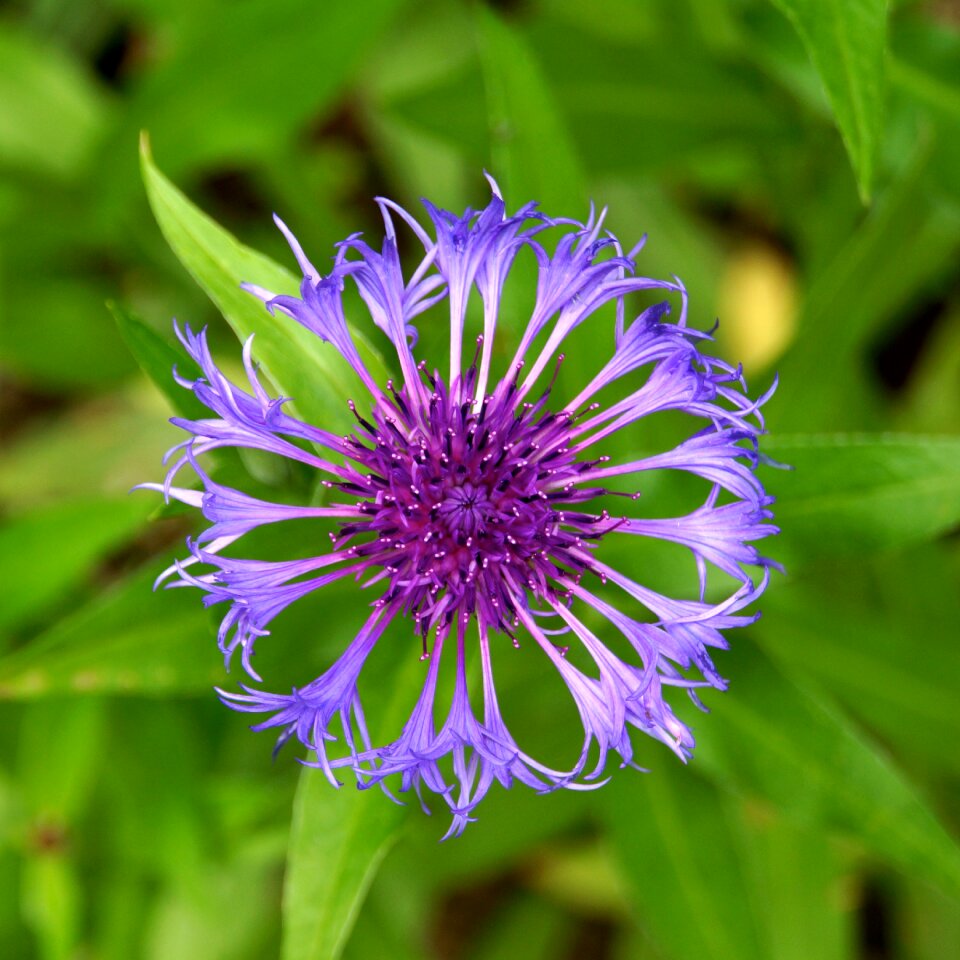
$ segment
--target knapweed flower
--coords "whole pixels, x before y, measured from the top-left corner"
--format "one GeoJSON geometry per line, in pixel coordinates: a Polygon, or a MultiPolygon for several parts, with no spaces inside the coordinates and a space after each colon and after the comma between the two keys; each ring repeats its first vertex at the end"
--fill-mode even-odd
{"type": "MultiPolygon", "coordinates": [[[[234,710],[266,716],[253,729],[277,728],[280,744],[295,736],[334,785],[338,770],[348,769],[364,788],[394,778],[401,790],[430,791],[444,798],[454,817],[449,833],[460,833],[495,780],[507,788],[518,781],[539,791],[600,785],[609,752],[634,766],[633,730],[643,731],[686,760],[695,741],[664,698],[668,688],[725,687],[708,650],[727,647],[721,631],[756,619],[742,611],[765,589],[770,565],[753,543],[775,532],[764,488],[756,475],[763,398],[750,400],[740,371],[700,351],[710,335],[687,326],[687,295],[682,283],[636,276],[634,259],[643,241],[627,254],[592,212],[586,223],[547,218],[531,202],[510,216],[493,180],[488,206],[458,216],[425,203],[430,229],[389,199],[378,199],[386,234],[378,250],[356,234],[341,242],[325,276],[313,265],[285,224],[276,219],[304,273],[298,297],[244,285],[272,313],[301,324],[340,353],[370,393],[351,406],[357,426],[345,437],[295,418],[260,382],[248,340],[243,355],[247,384],[234,384],[216,367],[203,332],[176,331],[203,377],[179,381],[211,411],[208,419],[174,419],[189,436],[169,453],[166,483],[146,485],[200,509],[211,525],[189,544],[190,556],[165,573],[172,586],[197,586],[208,604],[226,605],[218,640],[228,664],[235,653],[253,682],[219,695],[234,710]],[[255,645],[289,604],[342,578],[359,579],[370,592],[356,594],[367,620],[323,675],[285,694],[264,691],[252,663],[255,645]],[[496,690],[494,660],[526,655],[560,674],[583,725],[579,754],[562,770],[531,757],[507,727],[496,690]],[[422,692],[395,741],[373,744],[359,694],[364,664],[390,624],[400,621],[409,635],[411,655],[422,659],[422,692]],[[315,470],[331,496],[323,506],[299,506],[265,501],[219,483],[197,462],[200,455],[222,447],[249,448],[288,458],[315,470]],[[688,597],[668,597],[604,562],[601,544],[615,538],[648,538],[680,544],[696,559],[688,597]],[[292,519],[335,518],[332,547],[306,559],[267,561],[234,555],[238,541],[255,528],[292,519]],[[494,360],[505,280],[523,250],[537,258],[535,299],[514,354],[494,360]],[[665,452],[614,459],[603,452],[613,435],[661,411],[679,411],[695,423],[688,438],[665,452]],[[634,505],[646,475],[681,471],[705,480],[703,505],[682,517],[648,517],[634,505]],[[344,293],[351,284],[396,354],[397,379],[379,383],[362,360],[345,318],[344,293]],[[592,321],[594,342],[610,337],[609,358],[573,397],[556,399],[556,375],[570,331],[592,321]],[[415,356],[417,318],[440,302],[450,325],[449,366],[444,374],[415,356]],[[395,221],[404,222],[419,253],[412,274],[402,270],[395,221]],[[463,353],[469,301],[477,296],[481,332],[463,353]],[[624,323],[635,294],[668,296],[624,323]],[[175,485],[176,476],[189,464],[203,489],[175,485]],[[724,574],[721,598],[706,588],[711,567],[724,574]],[[630,515],[600,507],[599,500],[625,505],[630,515]],[[480,661],[475,684],[468,680],[468,659],[480,661]],[[608,304],[612,330],[594,314],[608,304]],[[670,321],[670,299],[680,306],[676,322],[670,321]]],[[[366,691],[366,702],[385,699],[385,691],[366,691]]]]}

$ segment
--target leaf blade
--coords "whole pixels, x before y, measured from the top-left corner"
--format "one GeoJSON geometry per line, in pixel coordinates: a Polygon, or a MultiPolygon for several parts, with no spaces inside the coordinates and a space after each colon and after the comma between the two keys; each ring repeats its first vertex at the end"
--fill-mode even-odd
{"type": "Polygon", "coordinates": [[[107,592],[0,661],[0,700],[30,700],[60,694],[108,694],[159,696],[207,693],[222,676],[222,659],[210,641],[213,630],[201,606],[185,591],[151,592],[151,584],[160,568],[153,563],[107,592]]]}
{"type": "Polygon", "coordinates": [[[645,926],[670,958],[718,960],[732,956],[752,960],[762,957],[755,920],[750,911],[750,897],[735,842],[717,789],[696,776],[665,763],[641,778],[623,777],[604,787],[603,808],[619,864],[645,926]],[[639,797],[646,815],[637,823],[636,809],[639,797]],[[658,865],[655,871],[648,869],[651,862],[658,865]]]}
{"type": "MultiPolygon", "coordinates": [[[[240,283],[251,282],[278,293],[297,293],[299,284],[292,274],[265,256],[245,246],[190,202],[160,171],[154,163],[145,137],[141,145],[141,169],[150,204],[162,233],[179,260],[216,305],[241,341],[254,334],[254,352],[271,380],[302,416],[314,423],[329,425],[331,429],[345,428],[352,422],[345,401],[364,386],[337,350],[288,317],[271,315],[259,300],[241,289],[240,283]]],[[[351,331],[374,379],[385,379],[384,369],[378,355],[355,329],[351,331]]]]}
{"type": "Polygon", "coordinates": [[[532,52],[522,36],[484,5],[477,8],[477,35],[486,89],[492,152],[498,174],[502,175],[511,194],[522,200],[537,199],[549,210],[570,213],[569,204],[583,204],[586,200],[581,165],[573,142],[555,99],[532,52]]]}
{"type": "Polygon", "coordinates": [[[823,83],[855,174],[862,199],[865,203],[870,199],[877,155],[881,139],[884,60],[887,26],[888,0],[773,0],[774,4],[785,14],[799,35],[823,83]]]}
{"type": "Polygon", "coordinates": [[[133,313],[114,301],[110,301],[107,305],[116,322],[122,338],[145,374],[163,394],[177,414],[192,419],[199,419],[207,415],[208,411],[192,392],[182,388],[173,380],[172,371],[176,368],[183,374],[198,378],[201,372],[189,357],[177,350],[133,313]]]}
{"type": "Polygon", "coordinates": [[[146,518],[150,508],[143,501],[128,497],[100,496],[64,502],[34,510],[13,519],[0,527],[0,580],[4,585],[4,602],[0,607],[0,628],[14,628],[28,621],[56,601],[57,596],[78,584],[96,562],[127,540],[146,518]]]}
{"type": "Polygon", "coordinates": [[[776,514],[784,532],[781,538],[790,558],[801,562],[827,555],[841,555],[889,548],[934,537],[960,524],[960,438],[903,434],[786,434],[765,439],[764,451],[794,468],[767,475],[769,489],[777,498],[776,514]]]}
{"type": "MultiPolygon", "coordinates": [[[[307,768],[302,772],[295,799],[283,900],[283,923],[282,960],[337,960],[343,952],[365,898],[383,860],[400,837],[409,807],[396,804],[377,790],[354,792],[334,789],[319,770],[307,768]]],[[[416,657],[409,657],[392,677],[393,692],[383,712],[379,728],[391,732],[398,729],[422,679],[422,665],[416,657]]]]}
{"type": "Polygon", "coordinates": [[[784,675],[760,650],[741,641],[733,654],[735,662],[729,670],[732,693],[716,700],[697,752],[701,768],[721,784],[747,796],[767,801],[798,821],[854,836],[874,853],[911,875],[921,876],[950,895],[960,895],[960,848],[897,767],[859,732],[845,716],[815,690],[784,675]]]}

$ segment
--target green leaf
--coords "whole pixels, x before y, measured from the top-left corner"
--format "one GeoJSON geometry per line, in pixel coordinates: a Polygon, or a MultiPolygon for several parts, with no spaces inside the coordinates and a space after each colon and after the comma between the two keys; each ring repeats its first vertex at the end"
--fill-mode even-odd
{"type": "Polygon", "coordinates": [[[23,515],[0,527],[0,581],[4,586],[4,602],[0,607],[0,628],[9,629],[26,623],[80,582],[100,559],[126,541],[147,517],[150,507],[143,498],[125,497],[90,498],[62,503],[23,515]]]}
{"type": "Polygon", "coordinates": [[[960,771],[960,756],[942,745],[960,740],[960,713],[956,708],[956,680],[960,675],[960,651],[954,639],[956,623],[960,622],[960,597],[952,587],[956,574],[951,557],[950,542],[922,544],[908,552],[900,551],[854,565],[840,557],[770,591],[764,599],[764,618],[756,629],[760,643],[793,673],[813,677],[852,714],[874,729],[910,768],[953,774],[960,771]],[[923,637],[924,657],[917,656],[917,637],[923,637]]]}
{"type": "Polygon", "coordinates": [[[945,944],[960,943],[960,901],[956,898],[947,898],[923,884],[908,878],[899,885],[897,902],[898,913],[902,918],[897,928],[902,931],[902,942],[910,944],[909,960],[943,960],[945,944]]]}
{"type": "Polygon", "coordinates": [[[761,652],[741,638],[730,655],[725,656],[725,671],[732,684],[729,694],[711,699],[712,717],[698,726],[699,740],[696,763],[720,783],[752,798],[763,799],[801,822],[853,836],[877,856],[955,896],[960,894],[960,849],[894,764],[860,734],[847,718],[813,690],[787,679],[761,652]]]}
{"type": "Polygon", "coordinates": [[[733,956],[741,960],[758,960],[769,955],[761,951],[748,887],[725,807],[717,790],[687,770],[660,763],[651,773],[642,776],[622,775],[604,788],[604,807],[614,850],[644,924],[668,956],[677,960],[724,960],[733,956]]]}
{"type": "MultiPolygon", "coordinates": [[[[158,223],[172,250],[226,318],[241,341],[254,334],[254,352],[271,380],[303,418],[334,431],[348,427],[353,422],[345,402],[366,388],[334,347],[283,314],[272,316],[258,299],[239,288],[242,282],[255,283],[277,293],[298,293],[299,284],[292,274],[263,255],[244,246],[196,207],[155,167],[145,138],[141,148],[142,172],[150,203],[158,223]]],[[[375,380],[386,378],[378,356],[355,329],[351,332],[375,380]]]]}
{"type": "Polygon", "coordinates": [[[119,304],[111,301],[108,306],[118,326],[121,336],[147,377],[156,385],[179,415],[192,419],[198,419],[209,415],[209,411],[192,392],[183,388],[174,380],[172,371],[175,367],[182,376],[192,378],[200,377],[199,369],[191,358],[183,351],[175,348],[134,314],[119,304]]]}
{"type": "Polygon", "coordinates": [[[572,933],[569,916],[557,906],[521,891],[511,896],[501,911],[497,911],[493,924],[485,927],[477,938],[472,938],[466,954],[467,960],[514,960],[521,956],[526,960],[554,960],[561,944],[568,943],[572,933]]]}
{"type": "Polygon", "coordinates": [[[787,16],[800,36],[825,88],[855,173],[862,199],[869,201],[883,126],[883,80],[886,43],[888,0],[773,0],[774,4],[787,16]]]}
{"type": "Polygon", "coordinates": [[[57,624],[29,644],[0,661],[0,699],[31,699],[62,693],[100,693],[162,695],[207,692],[223,674],[222,657],[217,653],[208,617],[192,591],[175,590],[152,592],[151,584],[162,566],[151,563],[147,568],[101,596],[71,617],[57,624]]]}
{"type": "MultiPolygon", "coordinates": [[[[385,856],[397,841],[409,808],[393,802],[379,790],[334,789],[320,770],[308,768],[302,772],[294,804],[284,896],[283,960],[336,960],[343,951],[370,886],[385,856]]],[[[423,663],[410,656],[391,679],[393,689],[379,726],[393,737],[400,728],[423,677],[423,663]]]]}
{"type": "Polygon", "coordinates": [[[803,562],[819,556],[864,553],[931,538],[960,525],[960,439],[952,437],[853,434],[819,435],[796,434],[771,437],[764,442],[764,451],[794,468],[790,471],[767,472],[768,490],[777,496],[776,518],[783,531],[781,540],[791,559],[803,562]]]}
{"type": "MultiPolygon", "coordinates": [[[[655,186],[651,172],[689,178],[688,165],[708,170],[717,177],[732,156],[756,164],[767,148],[786,152],[796,144],[798,128],[796,109],[775,85],[760,81],[747,67],[743,57],[713,57],[700,41],[671,26],[669,44],[653,31],[651,36],[626,44],[619,17],[607,12],[617,37],[599,37],[586,30],[547,16],[529,21],[527,38],[551,84],[554,101],[561,104],[585,166],[594,175],[616,175],[632,187],[650,190],[655,186]]],[[[633,3],[634,12],[650,24],[650,12],[633,3]]],[[[683,15],[672,12],[663,15],[677,19],[683,15]]],[[[666,200],[661,182],[655,184],[666,200]]]]}
{"type": "Polygon", "coordinates": [[[290,857],[284,899],[284,939],[283,960],[335,960],[342,952],[371,883],[384,858],[395,842],[406,811],[376,789],[360,794],[348,787],[336,792],[321,771],[307,768],[302,774],[293,810],[290,857]]]}
{"type": "Polygon", "coordinates": [[[886,190],[855,231],[829,257],[825,267],[810,281],[798,319],[798,340],[778,365],[782,381],[770,413],[775,430],[862,429],[874,418],[880,426],[880,404],[865,405],[863,395],[870,397],[867,380],[868,352],[881,333],[932,290],[953,268],[960,245],[960,217],[955,209],[931,195],[927,184],[930,159],[929,144],[913,145],[908,167],[898,181],[886,190]]]}
{"type": "Polygon", "coordinates": [[[25,920],[35,933],[43,960],[70,960],[78,951],[80,920],[83,910],[84,888],[74,864],[63,855],[34,855],[24,862],[21,880],[21,908],[25,920]]]}
{"type": "Polygon", "coordinates": [[[0,166],[20,168],[34,175],[38,173],[60,179],[74,178],[82,171],[103,129],[106,118],[105,102],[95,87],[79,68],[54,47],[40,44],[26,35],[20,35],[5,21],[0,27],[0,112],[0,166]]]}
{"type": "Polygon", "coordinates": [[[371,0],[364,4],[362,18],[350,6],[336,4],[323,11],[322,23],[310,24],[302,0],[276,0],[266,6],[254,3],[235,5],[226,17],[216,4],[194,4],[177,20],[176,43],[169,56],[146,74],[127,107],[127,122],[118,132],[114,142],[129,144],[138,126],[147,126],[170,155],[172,169],[178,174],[192,166],[216,164],[283,152],[298,127],[324,116],[369,52],[377,43],[404,5],[403,0],[371,0]],[[197,77],[203,77],[202,89],[198,89],[197,77]]]}
{"type": "Polygon", "coordinates": [[[523,202],[534,198],[555,215],[579,215],[587,200],[580,163],[553,94],[543,77],[534,55],[522,36],[484,5],[477,5],[477,35],[487,95],[488,115],[495,175],[502,178],[507,195],[523,202]]]}
{"type": "MultiPolygon", "coordinates": [[[[556,99],[526,38],[494,13],[487,5],[476,5],[476,33],[485,91],[492,169],[510,206],[536,200],[552,215],[585,217],[588,197],[579,158],[556,99]]],[[[501,337],[528,315],[532,305],[523,298],[523,293],[537,288],[533,257],[517,257],[501,306],[497,335],[501,337]]],[[[565,375],[586,378],[587,350],[568,350],[565,375]]]]}
{"type": "Polygon", "coordinates": [[[4,288],[4,313],[0,331],[0,349],[5,365],[21,379],[58,392],[99,389],[122,380],[133,371],[134,365],[103,309],[103,303],[114,289],[94,273],[85,278],[74,277],[58,260],[41,260],[28,264],[18,262],[18,251],[11,253],[9,245],[4,252],[6,274],[4,288]]]}
{"type": "Polygon", "coordinates": [[[72,698],[58,698],[32,704],[24,710],[20,738],[18,775],[24,799],[32,817],[40,824],[48,824],[58,830],[80,820],[85,813],[105,753],[106,705],[101,698],[89,698],[79,701],[72,698]]]}
{"type": "Polygon", "coordinates": [[[753,911],[764,947],[761,955],[772,960],[843,960],[854,957],[855,927],[854,903],[840,894],[850,883],[851,859],[842,846],[820,830],[796,824],[753,802],[733,804],[728,801],[725,805],[734,824],[738,850],[748,881],[753,911]]]}
{"type": "Polygon", "coordinates": [[[53,418],[36,418],[0,451],[0,496],[5,510],[18,514],[47,502],[100,496],[104,494],[126,495],[135,484],[160,472],[161,453],[182,439],[182,433],[167,421],[165,405],[151,388],[139,385],[79,404],[53,418]]]}

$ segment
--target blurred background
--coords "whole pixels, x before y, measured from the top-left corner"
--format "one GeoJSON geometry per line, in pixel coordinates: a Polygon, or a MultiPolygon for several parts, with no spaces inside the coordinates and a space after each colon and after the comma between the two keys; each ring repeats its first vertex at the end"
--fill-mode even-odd
{"type": "MultiPolygon", "coordinates": [[[[397,960],[703,959],[934,960],[960,955],[960,630],[960,35],[957,3],[822,0],[522,0],[490,4],[412,0],[317,4],[298,0],[9,0],[0,10],[0,957],[28,960],[229,960],[393,957],[397,960]],[[177,439],[169,398],[139,368],[170,367],[171,318],[206,325],[227,367],[239,358],[232,331],[165,242],[147,200],[138,162],[138,133],[148,130],[156,164],[196,205],[250,247],[292,265],[269,215],[281,212],[319,265],[334,242],[361,228],[377,235],[376,194],[416,207],[420,195],[452,209],[485,203],[484,168],[498,176],[511,209],[534,197],[552,214],[585,218],[589,199],[610,207],[608,223],[628,244],[649,233],[639,272],[684,278],[698,327],[720,318],[718,353],[742,362],[756,392],[779,370],[782,386],[767,408],[770,454],[797,469],[766,472],[784,534],[771,549],[789,567],[763,598],[764,617],[717,660],[732,690],[709,698],[711,717],[693,716],[699,751],[686,769],[653,742],[637,747],[650,776],[624,771],[595,795],[492,791],[464,838],[439,845],[447,815],[397,817],[379,795],[301,787],[291,843],[291,814],[301,770],[291,749],[270,763],[271,741],[218,704],[210,687],[224,681],[211,615],[192,594],[150,592],[152,580],[182,548],[191,520],[128,488],[161,475],[160,455],[177,439]],[[288,843],[293,879],[283,894],[288,843]]],[[[272,663],[328,662],[350,631],[339,593],[278,627],[272,663]]],[[[500,697],[536,737],[574,729],[546,690],[507,668],[500,697]]],[[[235,464],[268,489],[304,484],[252,460],[235,464]]],[[[428,355],[444,356],[442,332],[423,331],[428,355]]]]}

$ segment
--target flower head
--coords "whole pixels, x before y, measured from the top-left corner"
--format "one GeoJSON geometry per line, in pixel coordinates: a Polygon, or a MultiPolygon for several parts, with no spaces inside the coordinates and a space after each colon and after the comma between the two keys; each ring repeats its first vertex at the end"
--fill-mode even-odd
{"type": "Polygon", "coordinates": [[[306,595],[349,576],[374,587],[366,621],[326,672],[286,695],[243,684],[242,692],[219,691],[225,704],[265,718],[253,729],[277,728],[280,744],[295,736],[334,785],[337,770],[350,769],[362,787],[399,779],[399,790],[438,793],[454,814],[450,833],[460,833],[495,780],[508,788],[517,780],[539,791],[598,786],[610,753],[633,766],[632,732],[639,729],[687,759],[695,741],[665,700],[669,689],[725,688],[708,651],[727,646],[721,631],[754,621],[744,610],[765,589],[770,564],[753,543],[775,532],[765,491],[755,472],[764,398],[749,400],[740,371],[701,352],[708,335],[687,326],[687,295],[682,283],[636,276],[634,259],[592,214],[586,223],[548,219],[529,204],[510,216],[494,181],[488,207],[458,216],[425,203],[431,231],[390,200],[380,199],[386,235],[378,251],[357,234],[340,243],[326,277],[313,266],[288,228],[277,220],[304,274],[298,298],[244,285],[270,309],[300,323],[341,353],[370,393],[361,403],[350,403],[357,425],[345,438],[299,420],[261,386],[248,342],[243,353],[247,384],[234,384],[214,365],[204,333],[176,330],[203,375],[195,381],[180,380],[212,413],[206,420],[175,419],[188,438],[172,450],[166,482],[147,486],[198,508],[212,525],[188,544],[191,553],[160,578],[201,589],[207,604],[226,604],[218,641],[228,664],[236,652],[251,680],[262,683],[252,664],[255,645],[282,611],[306,595]],[[573,763],[556,770],[528,754],[506,726],[494,682],[493,661],[515,645],[561,676],[582,722],[583,739],[573,763]],[[369,736],[358,686],[365,663],[387,628],[397,621],[416,636],[424,683],[410,717],[392,742],[376,745],[369,736]],[[330,495],[325,505],[307,507],[263,501],[212,479],[197,456],[219,447],[256,448],[316,469],[330,495]],[[698,573],[692,597],[676,599],[650,589],[603,561],[603,541],[639,537],[672,542],[691,551],[698,573]],[[635,507],[615,516],[598,503],[616,478],[632,503],[651,471],[682,471],[705,481],[705,499],[691,514],[668,518],[643,516],[635,507]],[[331,548],[305,560],[269,561],[235,556],[237,542],[260,525],[295,519],[334,518],[331,548]],[[556,399],[555,380],[569,333],[584,323],[601,323],[596,311],[609,303],[616,309],[610,358],[572,399],[556,399]],[[519,252],[531,250],[539,267],[535,303],[513,358],[494,382],[494,345],[505,281],[519,252]],[[645,417],[672,409],[695,422],[690,437],[664,453],[614,459],[604,453],[604,441],[645,417]],[[397,355],[398,380],[378,383],[364,364],[346,321],[342,296],[351,283],[397,355]],[[449,308],[450,366],[445,376],[415,357],[416,319],[444,299],[449,308]],[[401,266],[395,218],[406,223],[423,252],[409,277],[401,266]],[[646,308],[625,324],[631,295],[652,292],[680,301],[679,318],[669,323],[670,299],[646,308]],[[482,304],[482,333],[464,350],[468,303],[476,295],[482,304]],[[726,597],[708,600],[710,570],[725,574],[726,597]],[[203,489],[176,486],[177,475],[189,464],[203,489]],[[466,661],[478,653],[480,680],[472,690],[466,661]],[[441,666],[451,678],[453,692],[441,693],[441,666]]]}

